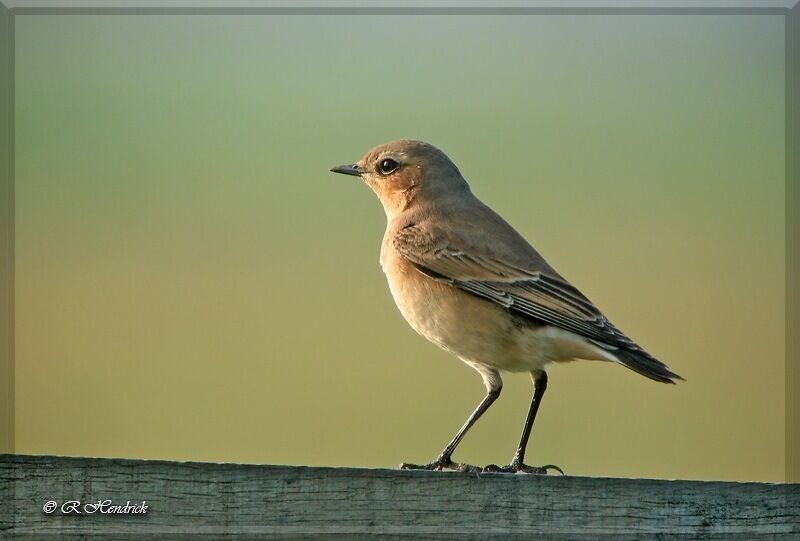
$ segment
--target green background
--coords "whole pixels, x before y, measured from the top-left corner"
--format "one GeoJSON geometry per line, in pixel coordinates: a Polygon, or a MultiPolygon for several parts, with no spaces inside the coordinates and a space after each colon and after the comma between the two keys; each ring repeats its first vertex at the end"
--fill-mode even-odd
{"type": "MultiPolygon", "coordinates": [[[[374,145],[404,137],[424,139],[447,151],[473,186],[473,191],[508,220],[622,329],[688,380],[676,386],[660,385],[608,363],[581,362],[556,367],[531,440],[529,463],[557,463],[569,473],[583,475],[781,481],[784,475],[784,17],[780,16],[161,16],[17,15],[16,20],[16,452],[243,462],[387,467],[433,459],[484,394],[480,379],[469,367],[414,334],[395,309],[377,261],[385,220],[374,195],[356,180],[327,172],[332,165],[353,162],[374,145]]],[[[473,463],[506,463],[513,454],[530,399],[530,378],[512,374],[503,395],[466,438],[454,458],[473,463]]]]}

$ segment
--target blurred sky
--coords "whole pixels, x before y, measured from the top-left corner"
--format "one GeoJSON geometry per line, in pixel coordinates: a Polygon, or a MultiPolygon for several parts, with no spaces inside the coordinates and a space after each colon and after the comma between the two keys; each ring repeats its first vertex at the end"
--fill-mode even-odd
{"type": "MultiPolygon", "coordinates": [[[[553,368],[527,456],[532,464],[554,463],[576,475],[782,481],[784,477],[784,26],[783,16],[16,16],[16,452],[24,453],[382,467],[434,459],[485,393],[476,372],[413,333],[394,306],[377,260],[385,219],[372,193],[354,178],[332,175],[327,168],[356,160],[374,145],[404,137],[425,139],[446,151],[471,183],[474,192],[509,221],[622,329],[688,380],[676,386],[659,385],[619,366],[583,361],[553,368]]],[[[454,458],[477,464],[508,462],[515,449],[530,399],[530,378],[510,375],[503,395],[467,436],[454,458]]]]}

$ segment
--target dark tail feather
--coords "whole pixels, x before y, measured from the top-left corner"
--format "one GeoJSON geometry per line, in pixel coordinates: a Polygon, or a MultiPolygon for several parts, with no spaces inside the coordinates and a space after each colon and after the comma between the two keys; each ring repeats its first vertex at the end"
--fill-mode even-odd
{"type": "Polygon", "coordinates": [[[686,381],[683,378],[673,372],[663,363],[659,361],[643,350],[635,351],[624,350],[620,348],[613,351],[613,353],[619,360],[619,362],[628,368],[642,375],[659,382],[674,384],[676,380],[686,381]]]}

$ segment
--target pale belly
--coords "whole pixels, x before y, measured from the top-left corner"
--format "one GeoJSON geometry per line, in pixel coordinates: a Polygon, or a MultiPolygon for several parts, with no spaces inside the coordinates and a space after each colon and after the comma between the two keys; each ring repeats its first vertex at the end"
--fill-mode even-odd
{"type": "Polygon", "coordinates": [[[470,364],[482,365],[498,370],[515,372],[538,370],[554,360],[562,360],[550,327],[540,327],[517,320],[503,307],[473,296],[454,287],[437,281],[423,274],[405,261],[397,261],[392,265],[386,265],[385,270],[393,298],[403,316],[419,334],[470,364]]]}

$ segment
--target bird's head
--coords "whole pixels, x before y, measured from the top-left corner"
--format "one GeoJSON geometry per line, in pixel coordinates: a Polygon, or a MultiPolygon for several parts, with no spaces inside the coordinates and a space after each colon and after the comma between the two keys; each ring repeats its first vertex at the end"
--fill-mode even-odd
{"type": "Polygon", "coordinates": [[[360,177],[378,196],[390,220],[414,204],[433,202],[465,190],[469,191],[468,185],[455,165],[442,151],[427,143],[416,140],[398,140],[375,147],[356,163],[334,167],[330,171],[360,177]]]}

